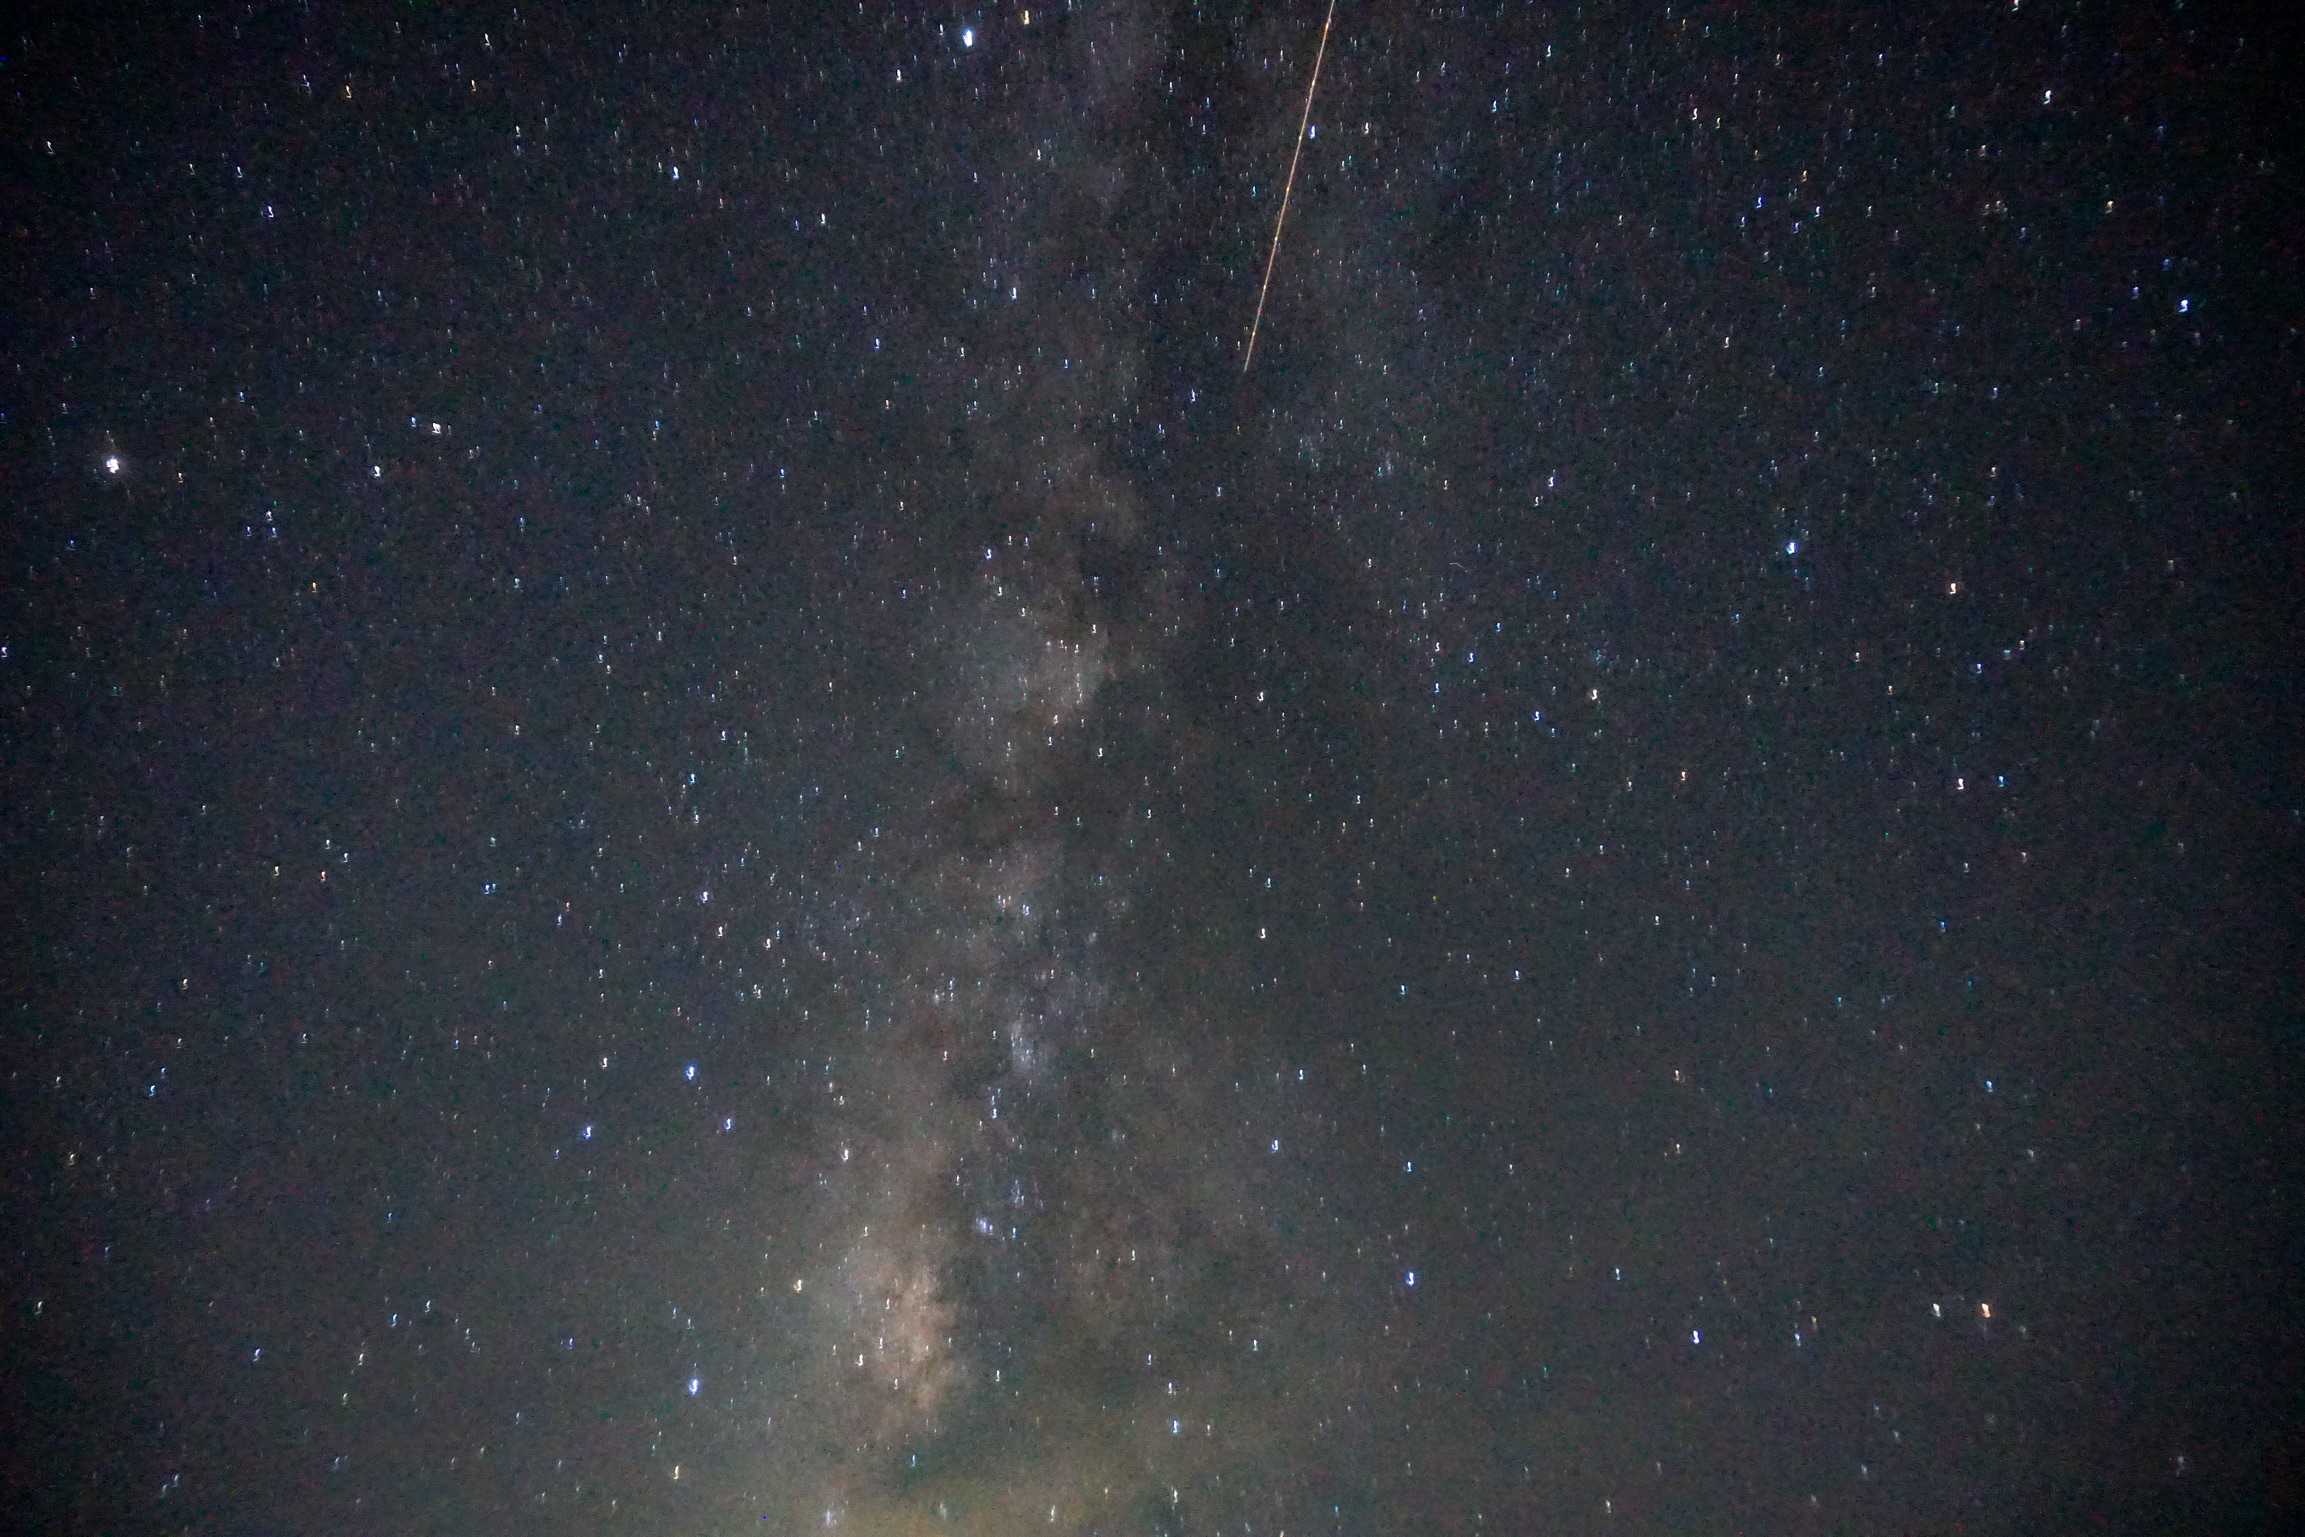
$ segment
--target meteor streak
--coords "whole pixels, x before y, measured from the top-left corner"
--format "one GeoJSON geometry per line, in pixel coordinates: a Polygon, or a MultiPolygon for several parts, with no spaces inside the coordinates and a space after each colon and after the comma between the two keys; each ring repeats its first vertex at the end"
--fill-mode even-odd
{"type": "Polygon", "coordinates": [[[1315,66],[1309,83],[1299,129],[1284,187],[1284,193],[1245,353],[1243,370],[1245,375],[1253,363],[1255,344],[1285,222],[1297,168],[1309,123],[1309,117],[1335,9],[1335,0],[1329,0],[1317,51],[1315,66]]]}

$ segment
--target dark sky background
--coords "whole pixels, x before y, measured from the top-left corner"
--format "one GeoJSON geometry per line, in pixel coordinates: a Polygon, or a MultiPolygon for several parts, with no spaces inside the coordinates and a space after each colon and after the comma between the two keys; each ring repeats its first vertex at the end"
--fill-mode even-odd
{"type": "Polygon", "coordinates": [[[1322,20],[1319,9],[1037,1],[988,9],[232,6],[21,29],[6,47],[0,671],[5,846],[4,1523],[27,1532],[1262,1533],[2279,1531],[2300,1518],[2298,607],[2300,198],[2288,46],[2239,10],[2160,4],[1406,6],[1345,0],[1335,17],[1252,366],[1242,360],[1322,20]]]}

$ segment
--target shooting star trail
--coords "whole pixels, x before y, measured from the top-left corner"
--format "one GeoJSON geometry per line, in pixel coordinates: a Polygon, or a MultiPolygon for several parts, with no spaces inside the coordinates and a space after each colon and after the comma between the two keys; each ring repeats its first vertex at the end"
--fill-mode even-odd
{"type": "Polygon", "coordinates": [[[1270,284],[1309,121],[1310,112],[1335,11],[1335,0],[1329,0],[1317,51],[1315,66],[1309,83],[1299,129],[1284,187],[1284,195],[1277,220],[1244,358],[1243,373],[1247,373],[1251,367],[1262,314],[1270,284]]]}

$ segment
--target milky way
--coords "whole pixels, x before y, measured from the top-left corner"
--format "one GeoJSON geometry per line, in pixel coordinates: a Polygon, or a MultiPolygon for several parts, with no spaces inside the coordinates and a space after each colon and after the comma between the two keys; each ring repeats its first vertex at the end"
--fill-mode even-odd
{"type": "Polygon", "coordinates": [[[1147,550],[1140,490],[1110,452],[1117,425],[1140,415],[1143,341],[1096,292],[1129,282],[1129,257],[1099,212],[1137,194],[1126,152],[1153,100],[1160,26],[1129,13],[1078,26],[1023,89],[977,217],[995,251],[987,266],[1037,290],[1029,319],[952,317],[998,394],[975,403],[959,474],[916,494],[977,499],[997,543],[947,552],[919,607],[932,616],[908,645],[927,742],[898,842],[914,852],[880,903],[875,1021],[843,1043],[845,1107],[826,1121],[822,1207],[793,1280],[808,1305],[802,1370],[785,1401],[800,1431],[766,1452],[800,1514],[865,1530],[902,1530],[934,1510],[944,1530],[1201,1519],[1205,1508],[1256,1510],[1237,1475],[1311,1435],[1318,1398],[1281,1411],[1264,1368],[1321,1329],[1319,1239],[1284,1248],[1275,1231],[1316,1226],[1315,1198],[1278,1176],[1253,1182],[1230,1167],[1204,1040],[1232,1022],[1182,1016],[1102,936],[1138,921],[1145,865],[1168,856],[1115,744],[1148,733],[1116,693],[1158,719],[1176,613],[1162,550],[1147,550]],[[1037,121],[1066,123],[1057,191],[1051,192],[1037,121]]]}

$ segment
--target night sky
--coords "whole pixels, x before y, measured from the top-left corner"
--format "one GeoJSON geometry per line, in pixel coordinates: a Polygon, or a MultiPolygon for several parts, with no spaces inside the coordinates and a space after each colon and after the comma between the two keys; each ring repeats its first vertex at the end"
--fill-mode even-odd
{"type": "Polygon", "coordinates": [[[240,6],[19,26],[1,61],[0,780],[7,1046],[0,1089],[0,1523],[21,1531],[1071,1534],[2275,1531],[2305,1517],[2298,1271],[2302,816],[2296,439],[2305,408],[2294,52],[2242,9],[2162,4],[1412,6],[1343,0],[1305,119],[1323,8],[1033,0],[1032,8],[240,6]]]}

